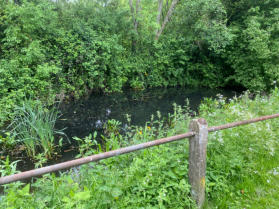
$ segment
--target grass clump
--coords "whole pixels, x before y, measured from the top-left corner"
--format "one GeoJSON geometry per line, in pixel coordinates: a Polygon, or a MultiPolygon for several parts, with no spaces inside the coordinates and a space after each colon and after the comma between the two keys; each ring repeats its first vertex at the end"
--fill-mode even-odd
{"type": "Polygon", "coordinates": [[[32,158],[36,158],[36,155],[40,152],[44,153],[44,156],[49,159],[53,157],[55,150],[55,135],[65,135],[62,130],[56,130],[54,126],[57,119],[59,117],[58,112],[55,107],[48,109],[39,102],[35,103],[26,99],[20,106],[16,106],[14,112],[14,118],[12,122],[9,126],[12,138],[14,138],[17,143],[24,145],[27,155],[32,158]]]}
{"type": "MultiPolygon", "coordinates": [[[[59,176],[52,174],[45,175],[34,183],[21,186],[15,183],[7,185],[0,202],[0,208],[119,208],[197,208],[190,196],[190,186],[188,182],[188,139],[177,142],[171,143],[132,153],[81,166],[59,176]]],[[[279,124],[278,119],[274,119],[209,134],[209,140],[207,156],[206,193],[207,198],[205,208],[279,208],[278,194],[279,184],[279,124]]],[[[276,88],[269,97],[256,96],[252,101],[247,95],[232,100],[227,104],[222,96],[217,100],[208,99],[200,106],[199,117],[205,118],[211,126],[272,114],[278,112],[279,106],[279,92],[276,88]]],[[[116,144],[123,146],[140,143],[158,138],[186,132],[190,119],[188,112],[176,106],[176,112],[166,121],[162,120],[160,114],[143,127],[129,127],[126,134],[122,135],[115,131],[110,136],[110,144],[109,149],[117,148],[116,144]]],[[[82,148],[82,154],[86,156],[86,143],[90,144],[87,137],[82,148]]],[[[100,148],[95,152],[101,152],[100,148]]]]}

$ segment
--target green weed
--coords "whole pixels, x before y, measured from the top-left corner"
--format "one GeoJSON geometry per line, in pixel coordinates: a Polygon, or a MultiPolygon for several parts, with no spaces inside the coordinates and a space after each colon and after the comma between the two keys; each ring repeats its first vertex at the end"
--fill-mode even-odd
{"type": "Polygon", "coordinates": [[[56,121],[59,116],[57,111],[54,106],[54,108],[48,109],[43,106],[39,103],[35,103],[31,101],[26,100],[21,106],[17,106],[14,111],[15,115],[14,119],[8,128],[10,128],[11,136],[15,138],[16,142],[24,145],[26,149],[26,152],[29,157],[34,158],[41,150],[46,158],[52,158],[54,154],[55,150],[55,146],[54,136],[56,135],[65,136],[62,130],[56,130],[54,127],[56,121]]]}

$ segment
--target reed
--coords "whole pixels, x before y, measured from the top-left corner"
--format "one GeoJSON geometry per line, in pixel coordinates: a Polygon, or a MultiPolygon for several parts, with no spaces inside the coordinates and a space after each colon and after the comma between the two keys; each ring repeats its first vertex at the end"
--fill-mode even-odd
{"type": "Polygon", "coordinates": [[[12,136],[15,137],[16,142],[24,145],[26,149],[25,149],[28,156],[34,158],[38,152],[43,152],[47,158],[52,158],[55,150],[55,143],[54,141],[55,135],[65,136],[63,130],[59,130],[55,129],[55,121],[59,118],[59,114],[55,106],[49,109],[48,109],[39,102],[35,103],[31,101],[25,100],[22,105],[15,108],[15,116],[12,122],[9,126],[12,136]]]}

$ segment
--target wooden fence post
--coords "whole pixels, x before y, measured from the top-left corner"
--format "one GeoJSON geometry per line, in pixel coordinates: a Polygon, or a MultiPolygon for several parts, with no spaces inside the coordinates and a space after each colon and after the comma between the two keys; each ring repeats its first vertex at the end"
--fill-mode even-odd
{"type": "Polygon", "coordinates": [[[208,137],[208,126],[206,120],[202,118],[198,119],[191,120],[189,128],[191,132],[196,132],[195,136],[194,136],[189,139],[189,169],[188,173],[189,177],[189,181],[191,186],[191,192],[192,198],[196,201],[198,208],[202,208],[205,198],[205,184],[206,162],[206,152],[208,137]]]}

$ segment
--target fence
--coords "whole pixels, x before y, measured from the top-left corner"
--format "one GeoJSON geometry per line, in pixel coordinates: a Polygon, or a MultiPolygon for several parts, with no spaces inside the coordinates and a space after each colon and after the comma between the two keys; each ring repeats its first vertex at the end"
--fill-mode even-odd
{"type": "Polygon", "coordinates": [[[242,125],[248,124],[279,117],[279,112],[278,114],[270,115],[252,119],[243,121],[236,122],[218,126],[210,127],[208,128],[206,120],[201,118],[192,120],[190,123],[189,129],[190,131],[186,133],[174,136],[163,138],[156,140],[115,150],[90,156],[57,164],[28,171],[23,172],[9,176],[5,176],[0,178],[0,185],[6,184],[20,180],[43,175],[44,174],[77,166],[88,163],[135,151],[183,139],[189,138],[189,172],[188,174],[189,178],[189,182],[191,186],[191,193],[192,197],[196,202],[199,208],[201,208],[204,202],[205,196],[205,186],[206,164],[206,150],[208,138],[208,133],[230,128],[242,125]]]}

